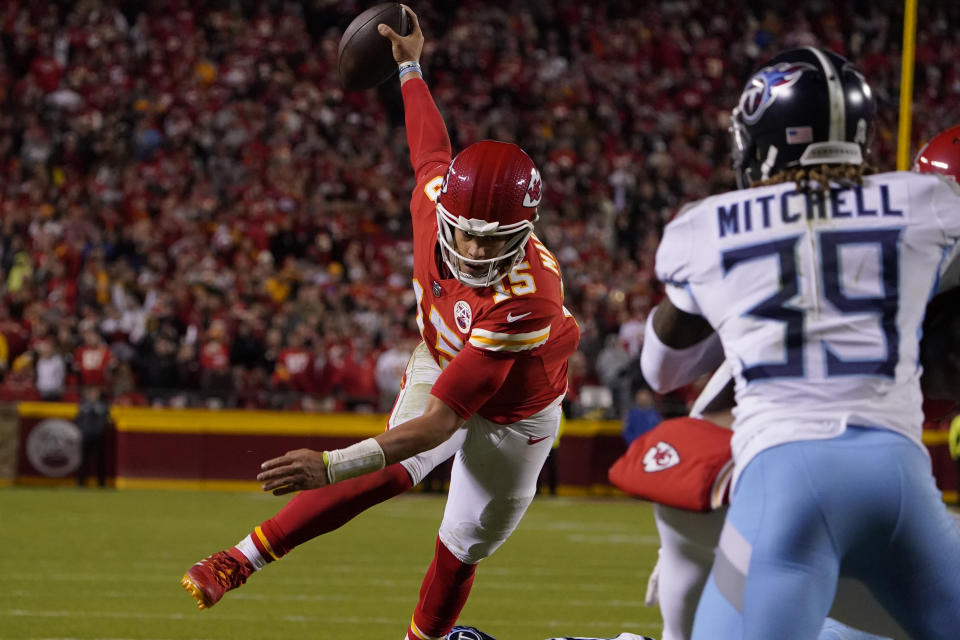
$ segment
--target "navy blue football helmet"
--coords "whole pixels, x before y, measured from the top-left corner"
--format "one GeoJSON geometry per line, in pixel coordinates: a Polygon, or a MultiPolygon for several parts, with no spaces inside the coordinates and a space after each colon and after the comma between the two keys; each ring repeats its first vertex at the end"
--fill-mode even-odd
{"type": "Polygon", "coordinates": [[[454,626],[446,636],[446,640],[495,640],[494,638],[474,627],[466,626],[454,626]]]}
{"type": "Polygon", "coordinates": [[[740,188],[746,188],[783,170],[799,166],[843,163],[856,165],[863,164],[874,127],[876,105],[868,83],[849,61],[830,51],[809,47],[784,51],[761,66],[749,79],[732,114],[731,129],[733,136],[733,162],[740,188]]]}

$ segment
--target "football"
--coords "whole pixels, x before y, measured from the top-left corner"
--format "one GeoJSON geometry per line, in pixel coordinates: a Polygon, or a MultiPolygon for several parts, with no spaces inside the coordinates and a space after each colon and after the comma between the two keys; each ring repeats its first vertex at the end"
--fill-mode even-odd
{"type": "Polygon", "coordinates": [[[341,81],[345,89],[355,91],[370,89],[384,82],[397,72],[397,65],[393,57],[391,43],[378,32],[378,25],[382,23],[389,26],[400,35],[408,35],[411,30],[411,20],[398,2],[386,2],[374,6],[361,13],[348,25],[341,38],[338,51],[338,70],[341,81]]]}

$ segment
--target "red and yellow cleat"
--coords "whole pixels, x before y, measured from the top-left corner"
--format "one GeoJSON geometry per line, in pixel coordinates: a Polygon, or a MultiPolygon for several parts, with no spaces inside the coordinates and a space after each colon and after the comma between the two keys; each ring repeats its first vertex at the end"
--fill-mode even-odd
{"type": "Polygon", "coordinates": [[[210,608],[220,600],[226,592],[243,585],[254,570],[248,560],[235,547],[225,551],[218,552],[193,565],[183,576],[180,583],[197,602],[198,608],[203,609],[210,608]]]}

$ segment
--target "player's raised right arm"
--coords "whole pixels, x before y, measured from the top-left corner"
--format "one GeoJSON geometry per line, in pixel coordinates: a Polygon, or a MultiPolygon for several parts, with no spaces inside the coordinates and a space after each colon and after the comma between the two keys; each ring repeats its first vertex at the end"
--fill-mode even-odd
{"type": "Polygon", "coordinates": [[[443,120],[421,75],[419,61],[423,48],[424,38],[416,15],[407,5],[402,5],[410,17],[412,25],[411,34],[402,37],[385,24],[378,25],[379,33],[391,41],[394,57],[400,68],[401,89],[405,108],[405,123],[411,160],[418,183],[438,164],[449,165],[452,155],[451,143],[443,120]]]}

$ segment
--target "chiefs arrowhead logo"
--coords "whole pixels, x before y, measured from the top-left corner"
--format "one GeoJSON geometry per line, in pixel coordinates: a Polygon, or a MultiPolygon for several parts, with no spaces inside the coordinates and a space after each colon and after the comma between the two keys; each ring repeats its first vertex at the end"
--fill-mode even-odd
{"type": "Polygon", "coordinates": [[[644,470],[649,473],[665,470],[676,465],[681,461],[678,453],[675,448],[666,442],[660,441],[646,452],[643,459],[644,470]]]}
{"type": "Polygon", "coordinates": [[[472,311],[470,306],[465,300],[458,300],[455,304],[453,310],[456,324],[461,333],[467,334],[472,323],[472,311]]]}
{"type": "Polygon", "coordinates": [[[528,187],[522,205],[525,207],[535,207],[539,205],[542,197],[542,181],[539,173],[536,168],[532,168],[528,187]]]}

